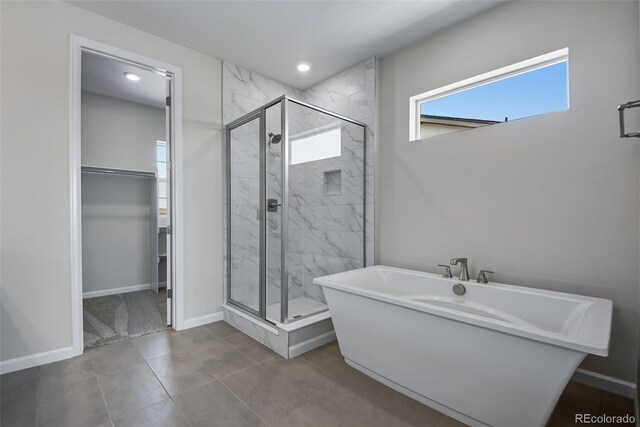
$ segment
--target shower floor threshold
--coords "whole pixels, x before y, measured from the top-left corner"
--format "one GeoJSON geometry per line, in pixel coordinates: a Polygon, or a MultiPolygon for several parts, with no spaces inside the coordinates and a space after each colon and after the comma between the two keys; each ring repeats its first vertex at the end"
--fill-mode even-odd
{"type": "MultiPolygon", "coordinates": [[[[299,297],[289,301],[288,305],[289,319],[292,321],[299,317],[304,317],[315,313],[319,311],[327,309],[327,305],[323,303],[304,297],[299,297]]],[[[267,306],[267,319],[275,322],[280,323],[280,315],[281,303],[276,303],[267,306]]]]}

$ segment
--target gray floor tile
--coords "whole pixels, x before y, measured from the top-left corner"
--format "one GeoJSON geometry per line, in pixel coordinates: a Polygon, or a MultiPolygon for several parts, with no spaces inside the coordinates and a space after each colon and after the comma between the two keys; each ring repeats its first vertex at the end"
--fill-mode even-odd
{"type": "Polygon", "coordinates": [[[608,392],[604,391],[603,390],[600,408],[600,413],[603,414],[618,416],[630,415],[634,416],[634,403],[633,399],[628,398],[608,392]]]}
{"type": "Polygon", "coordinates": [[[255,364],[254,362],[243,355],[223,340],[216,340],[196,349],[193,353],[214,376],[220,378],[246,368],[255,364]]]}
{"type": "Polygon", "coordinates": [[[234,327],[227,323],[223,321],[216,322],[205,325],[210,331],[214,336],[224,338],[236,334],[241,332],[234,327]]]}
{"type": "Polygon", "coordinates": [[[284,417],[294,410],[308,402],[299,392],[290,387],[260,366],[254,366],[223,378],[221,381],[257,414],[268,423],[273,422],[284,417]]]}
{"type": "Polygon", "coordinates": [[[0,425],[5,427],[20,426],[37,426],[37,381],[32,381],[29,383],[23,384],[11,390],[5,391],[2,395],[3,402],[0,405],[0,425]],[[19,395],[14,394],[20,389],[19,395]]]}
{"type": "Polygon", "coordinates": [[[446,416],[444,416],[442,420],[437,424],[437,427],[466,427],[467,425],[450,417],[446,416]]]}
{"type": "MultiPolygon", "coordinates": [[[[359,395],[322,371],[303,360],[299,359],[288,360],[275,358],[263,363],[262,366],[294,388],[311,401],[317,402],[324,409],[338,417],[347,424],[351,426],[387,426],[391,425],[398,426],[411,425],[394,413],[389,413],[385,408],[381,408],[373,402],[369,401],[366,397],[359,395]]],[[[423,421],[415,425],[430,425],[423,421]]]]}
{"type": "MultiPolygon", "coordinates": [[[[219,322],[183,332],[164,332],[104,346],[79,357],[1,376],[0,419],[2,426],[111,426],[110,415],[117,426],[254,426],[269,423],[274,426],[346,426],[350,427],[367,426],[414,426],[457,427],[461,424],[377,382],[346,364],[336,343],[331,343],[295,359],[286,360],[242,333],[232,333],[232,328],[219,322]],[[173,402],[168,396],[165,387],[175,396],[173,402]]],[[[574,425],[575,413],[623,415],[633,410],[633,401],[571,381],[566,388],[548,425],[552,427],[574,425]]]]}
{"type": "Polygon", "coordinates": [[[174,396],[178,394],[183,393],[213,381],[215,378],[205,366],[205,365],[192,355],[181,355],[177,356],[171,355],[165,355],[147,362],[164,387],[170,395],[174,396]]]}
{"type": "Polygon", "coordinates": [[[336,341],[323,346],[302,355],[302,358],[319,367],[331,366],[335,364],[345,364],[344,359],[340,352],[339,347],[335,345],[336,341]]]}
{"type": "Polygon", "coordinates": [[[0,375],[0,390],[3,392],[21,385],[38,380],[39,376],[39,367],[34,367],[0,375]]]}
{"type": "Polygon", "coordinates": [[[53,383],[40,387],[40,392],[38,406],[38,425],[55,427],[66,426],[76,426],[81,427],[98,426],[110,424],[109,415],[96,377],[89,377],[74,381],[58,384],[53,383]]]}
{"type": "Polygon", "coordinates": [[[176,354],[182,347],[180,344],[180,333],[171,330],[167,330],[134,338],[130,340],[134,346],[142,355],[147,360],[148,360],[169,354],[176,354]]]}
{"type": "Polygon", "coordinates": [[[107,404],[107,407],[112,418],[116,419],[168,398],[168,395],[146,363],[141,363],[123,368],[105,375],[99,375],[98,379],[107,404]]]}
{"type": "Polygon", "coordinates": [[[255,362],[259,363],[264,361],[277,355],[277,354],[267,347],[250,337],[242,333],[224,338],[226,342],[239,351],[245,356],[255,362]]]}
{"type": "Polygon", "coordinates": [[[347,426],[346,424],[342,423],[340,419],[316,403],[307,403],[276,422],[270,424],[270,427],[320,427],[325,426],[338,427],[347,426]]]}
{"type": "Polygon", "coordinates": [[[192,426],[209,426],[213,427],[242,426],[252,427],[264,425],[264,422],[219,381],[215,381],[204,386],[181,395],[175,397],[174,400],[177,406],[186,417],[192,426]]]}
{"type": "Polygon", "coordinates": [[[114,427],[189,427],[187,420],[176,407],[171,399],[167,399],[136,412],[113,421],[114,427]]]}
{"type": "Polygon", "coordinates": [[[59,383],[73,381],[84,378],[94,376],[95,374],[91,358],[88,354],[84,354],[77,357],[60,361],[41,366],[40,375],[40,381],[49,382],[53,381],[59,383]]]}
{"type": "Polygon", "coordinates": [[[144,360],[142,356],[129,340],[126,340],[99,347],[86,352],[85,354],[89,356],[94,370],[98,375],[107,373],[130,366],[143,362],[144,360]]]}
{"type": "Polygon", "coordinates": [[[602,391],[576,382],[569,382],[562,395],[557,403],[550,421],[549,425],[557,426],[564,425],[575,425],[575,413],[588,413],[596,415],[599,414],[599,410],[602,397],[602,391]]]}
{"type": "Polygon", "coordinates": [[[13,401],[13,400],[28,399],[33,396],[37,396],[37,392],[40,380],[36,379],[31,380],[31,381],[19,384],[12,387],[8,387],[4,390],[0,396],[0,404],[4,404],[13,401]]]}
{"type": "Polygon", "coordinates": [[[303,395],[313,401],[318,401],[326,397],[325,396],[334,394],[335,390],[342,388],[341,384],[336,381],[300,358],[288,360],[281,358],[274,358],[260,364],[268,371],[298,391],[303,395]]]}
{"type": "Polygon", "coordinates": [[[211,340],[216,338],[212,333],[207,327],[206,325],[201,326],[185,330],[180,332],[180,337],[183,339],[187,339],[194,344],[203,344],[211,340]]]}
{"type": "Polygon", "coordinates": [[[418,425],[422,423],[433,425],[442,419],[441,413],[384,385],[346,364],[340,354],[329,347],[325,347],[318,352],[318,359],[314,359],[324,365],[319,368],[323,373],[339,382],[352,393],[374,403],[378,411],[383,411],[409,425],[418,425]]]}

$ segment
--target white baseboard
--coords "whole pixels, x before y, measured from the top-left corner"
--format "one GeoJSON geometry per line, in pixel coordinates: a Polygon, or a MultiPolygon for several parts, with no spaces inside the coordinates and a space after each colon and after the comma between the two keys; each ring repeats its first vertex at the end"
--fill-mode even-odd
{"type": "Polygon", "coordinates": [[[289,358],[293,358],[326,344],[336,339],[335,331],[330,331],[323,334],[317,336],[310,339],[294,345],[289,348],[289,358]]]}
{"type": "Polygon", "coordinates": [[[46,364],[70,358],[75,357],[74,351],[72,346],[67,347],[16,358],[4,361],[0,361],[0,374],[4,374],[16,371],[46,364]]]}
{"type": "Polygon", "coordinates": [[[184,330],[211,323],[223,320],[223,312],[217,312],[211,314],[189,319],[185,319],[182,323],[180,330],[184,330]]]}
{"type": "Polygon", "coordinates": [[[92,298],[110,295],[132,292],[146,290],[150,289],[150,284],[143,284],[141,285],[137,285],[126,287],[116,288],[97,291],[87,292],[83,292],[83,299],[92,298]]]}
{"type": "Polygon", "coordinates": [[[574,374],[572,380],[603,390],[630,398],[634,400],[636,393],[636,384],[601,374],[579,368],[578,368],[574,374]]]}

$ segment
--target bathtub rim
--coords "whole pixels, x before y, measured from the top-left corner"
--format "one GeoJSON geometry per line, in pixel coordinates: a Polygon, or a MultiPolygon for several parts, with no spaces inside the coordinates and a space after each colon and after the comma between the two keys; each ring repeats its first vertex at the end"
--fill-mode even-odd
{"type": "Polygon", "coordinates": [[[455,278],[446,279],[437,274],[381,265],[368,267],[316,278],[312,282],[322,287],[326,287],[395,305],[401,306],[409,309],[489,329],[524,338],[582,352],[604,357],[608,356],[610,343],[612,316],[612,301],[600,298],[499,283],[479,284],[471,281],[461,282],[455,278]],[[385,270],[425,277],[435,278],[455,283],[462,283],[466,286],[491,286],[498,289],[553,296],[593,302],[600,305],[599,309],[606,312],[607,329],[606,343],[600,342],[591,342],[577,338],[536,328],[534,329],[457,311],[424,303],[419,303],[393,296],[380,292],[335,282],[346,275],[363,270],[385,270]]]}

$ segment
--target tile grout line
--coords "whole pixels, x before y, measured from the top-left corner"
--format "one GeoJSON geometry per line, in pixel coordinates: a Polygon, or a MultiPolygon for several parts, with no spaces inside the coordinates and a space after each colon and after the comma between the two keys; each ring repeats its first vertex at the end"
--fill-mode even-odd
{"type": "MultiPolygon", "coordinates": [[[[176,402],[174,398],[174,396],[170,396],[169,398],[172,402],[174,406],[179,413],[181,416],[182,414],[183,419],[187,422],[188,426],[192,426],[191,422],[185,413],[181,410],[179,406],[176,402]]],[[[212,383],[208,383],[206,385],[210,384],[212,383]]],[[[175,395],[178,396],[180,395],[175,395]]]]}
{"type": "Polygon", "coordinates": [[[113,421],[114,421],[109,410],[109,409],[104,392],[100,383],[99,375],[97,373],[95,376],[99,389],[101,393],[107,414],[112,425],[113,426],[114,425],[113,421]]]}
{"type": "MultiPolygon", "coordinates": [[[[144,361],[151,371],[167,395],[169,399],[164,399],[159,402],[157,402],[140,409],[138,412],[149,407],[166,400],[171,400],[171,401],[176,409],[182,416],[189,426],[191,426],[191,422],[187,416],[180,408],[176,402],[174,398],[183,395],[199,388],[210,384],[218,380],[217,376],[212,373],[208,368],[207,371],[213,378],[212,380],[202,385],[191,390],[185,391],[181,393],[176,394],[175,396],[170,394],[156,373],[153,369],[149,364],[150,361],[159,359],[159,358],[168,356],[170,357],[172,356],[170,352],[165,354],[154,357],[147,360],[136,347],[136,348],[143,358],[144,361]]],[[[222,340],[222,337],[212,336],[216,340],[222,340]]],[[[213,334],[207,327],[206,330],[213,334]]],[[[197,344],[192,341],[193,344],[197,344]]]]}
{"type": "MultiPolygon", "coordinates": [[[[143,360],[143,361],[149,369],[165,392],[169,398],[171,397],[167,390],[164,387],[164,386],[146,360],[142,354],[132,342],[130,338],[126,339],[131,342],[131,344],[134,349],[143,360]]],[[[118,420],[143,410],[165,400],[165,399],[152,403],[136,410],[127,413],[115,419],[118,420]]],[[[96,373],[96,377],[101,390],[110,419],[113,425],[114,420],[111,416],[110,412],[106,403],[106,399],[102,390],[99,379],[96,373]]],[[[142,363],[138,362],[128,366],[140,365],[142,363]]],[[[101,374],[104,375],[108,375],[111,373],[101,374]]],[[[116,373],[115,369],[112,373],[116,373]]]]}
{"type": "MultiPolygon", "coordinates": [[[[292,414],[307,404],[313,403],[313,400],[300,391],[294,387],[288,384],[278,376],[272,373],[260,364],[256,366],[258,366],[263,370],[273,377],[282,384],[301,396],[305,401],[303,404],[296,408],[283,415],[283,416],[269,424],[267,427],[274,425],[292,414]]],[[[275,356],[271,358],[264,361],[272,360],[275,356]]]]}
{"type": "Polygon", "coordinates": [[[255,415],[266,425],[268,425],[267,421],[264,419],[253,410],[243,399],[234,392],[223,382],[218,380],[218,382],[222,385],[232,394],[245,406],[255,415]]]}
{"type": "Polygon", "coordinates": [[[285,384],[287,386],[292,389],[299,394],[305,399],[309,401],[306,403],[315,403],[313,399],[294,386],[289,384],[265,368],[261,366],[261,367],[275,377],[281,382],[285,384]]]}
{"type": "Polygon", "coordinates": [[[289,389],[300,395],[300,396],[306,400],[310,400],[308,401],[311,402],[311,399],[309,398],[300,391],[296,389],[277,376],[261,365],[258,365],[261,369],[274,378],[279,382],[289,389]]]}
{"type": "MultiPolygon", "coordinates": [[[[259,364],[254,362],[253,364],[250,365],[241,369],[226,374],[222,376],[217,376],[213,374],[216,380],[221,380],[227,378],[232,375],[243,372],[253,367],[258,366],[259,366],[259,364]]],[[[253,362],[252,360],[248,359],[252,362],[253,362]]]]}
{"type": "Polygon", "coordinates": [[[39,414],[40,400],[40,391],[41,373],[40,366],[38,366],[38,377],[36,387],[36,426],[40,425],[39,424],[39,420],[40,412],[39,414]]]}

